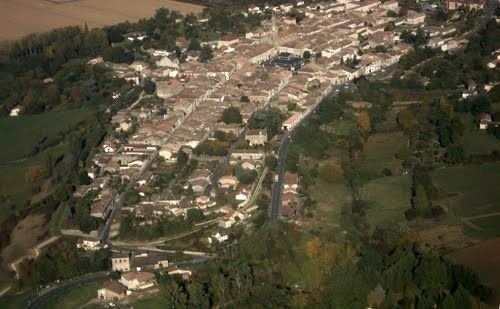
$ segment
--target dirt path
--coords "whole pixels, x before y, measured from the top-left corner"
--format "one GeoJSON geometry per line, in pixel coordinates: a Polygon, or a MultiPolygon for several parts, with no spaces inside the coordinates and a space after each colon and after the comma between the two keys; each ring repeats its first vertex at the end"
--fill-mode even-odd
{"type": "Polygon", "coordinates": [[[220,219],[214,219],[206,222],[198,223],[196,228],[187,232],[186,232],[172,236],[164,237],[149,241],[112,241],[112,244],[120,246],[122,245],[127,246],[149,246],[156,245],[173,240],[177,239],[182,238],[195,233],[207,226],[218,222],[220,219]]]}
{"type": "Polygon", "coordinates": [[[39,256],[42,248],[54,242],[60,238],[60,236],[54,236],[40,243],[34,247],[29,250],[27,254],[13,261],[9,264],[9,268],[15,272],[16,274],[16,278],[19,278],[19,274],[17,268],[18,264],[19,264],[26,259],[30,258],[35,259],[39,256]]]}
{"type": "Polygon", "coordinates": [[[150,94],[146,95],[144,90],[140,94],[139,98],[128,107],[127,110],[132,110],[136,106],[144,99],[152,97],[152,95],[150,94]]]}
{"type": "Polygon", "coordinates": [[[461,220],[464,224],[471,228],[481,231],[485,230],[472,222],[472,220],[478,219],[491,217],[500,216],[500,212],[495,212],[493,213],[492,213],[480,215],[468,217],[462,217],[461,220]]]}

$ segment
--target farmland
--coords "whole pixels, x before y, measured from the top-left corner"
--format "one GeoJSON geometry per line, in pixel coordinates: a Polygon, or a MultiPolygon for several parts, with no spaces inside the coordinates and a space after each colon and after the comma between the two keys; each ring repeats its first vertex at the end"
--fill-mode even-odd
{"type": "Polygon", "coordinates": [[[136,21],[141,18],[152,16],[157,8],[163,7],[178,11],[183,14],[201,12],[202,6],[170,0],[144,0],[138,1],[116,0],[78,0],[74,1],[62,0],[12,0],[8,1],[0,1],[0,10],[2,14],[0,21],[0,41],[17,39],[34,32],[44,32],[59,27],[71,25],[84,25],[86,22],[89,27],[100,27],[126,21],[136,21]]]}

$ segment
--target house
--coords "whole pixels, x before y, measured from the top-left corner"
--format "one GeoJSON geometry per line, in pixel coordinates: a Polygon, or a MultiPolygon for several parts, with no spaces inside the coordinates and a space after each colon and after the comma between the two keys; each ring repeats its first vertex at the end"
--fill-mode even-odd
{"type": "Polygon", "coordinates": [[[137,31],[138,32],[131,32],[124,35],[124,38],[128,40],[133,42],[135,40],[142,41],[147,38],[147,36],[145,32],[141,32],[137,31]]]}
{"type": "Polygon", "coordinates": [[[175,275],[179,275],[185,280],[186,280],[192,275],[192,271],[191,271],[187,269],[181,269],[177,267],[171,267],[167,268],[167,273],[172,276],[175,275]]]}
{"type": "Polygon", "coordinates": [[[18,105],[14,107],[10,112],[9,116],[13,117],[18,116],[19,116],[22,110],[22,106],[18,105]]]}
{"type": "Polygon", "coordinates": [[[157,61],[156,62],[157,67],[165,67],[177,69],[179,68],[179,64],[177,60],[173,61],[170,57],[166,56],[161,59],[157,61]]]}
{"type": "Polygon", "coordinates": [[[255,160],[261,160],[263,159],[265,155],[263,151],[259,150],[249,149],[236,149],[231,153],[231,157],[232,159],[243,160],[248,160],[246,159],[255,160]]]}
{"type": "Polygon", "coordinates": [[[446,4],[449,10],[456,10],[461,7],[471,10],[476,10],[483,9],[486,2],[485,0],[446,0],[446,4]]]}
{"type": "Polygon", "coordinates": [[[487,63],[488,68],[493,69],[499,66],[500,64],[500,55],[497,55],[497,58],[496,58],[487,63]]]}
{"type": "Polygon", "coordinates": [[[238,180],[235,176],[225,175],[227,176],[222,176],[218,181],[220,187],[226,189],[233,188],[233,189],[237,186],[238,182],[238,180]]]}
{"type": "Polygon", "coordinates": [[[118,253],[114,252],[111,258],[112,266],[112,271],[119,271],[124,272],[133,270],[137,271],[159,269],[168,267],[168,260],[166,255],[162,253],[156,253],[152,252],[148,253],[138,253],[134,254],[126,253],[118,253]]]}
{"type": "Polygon", "coordinates": [[[171,143],[167,143],[161,147],[159,152],[159,156],[163,158],[167,161],[173,161],[172,158],[173,155],[178,152],[178,148],[177,146],[171,143]]]}
{"type": "Polygon", "coordinates": [[[229,34],[224,36],[223,36],[219,39],[217,44],[218,48],[220,48],[226,46],[230,46],[234,44],[239,42],[239,38],[237,35],[233,34],[229,34]]]}
{"type": "Polygon", "coordinates": [[[248,141],[250,146],[259,145],[264,145],[267,141],[267,130],[263,129],[265,130],[248,130],[245,134],[245,140],[248,141]]]}
{"type": "Polygon", "coordinates": [[[155,275],[150,272],[139,272],[133,271],[135,272],[126,272],[121,275],[120,282],[130,290],[143,290],[154,286],[155,282],[155,275]]]}
{"type": "Polygon", "coordinates": [[[131,262],[131,268],[137,271],[148,270],[159,269],[168,267],[169,263],[166,255],[162,253],[154,253],[141,253],[132,255],[131,262]]]}
{"type": "Polygon", "coordinates": [[[111,259],[112,265],[112,270],[114,271],[118,271],[123,272],[130,271],[131,268],[130,263],[130,254],[128,253],[118,253],[114,252],[112,255],[111,259]]]}
{"type": "Polygon", "coordinates": [[[203,210],[209,207],[215,206],[216,204],[216,202],[212,200],[209,196],[203,195],[198,197],[197,197],[195,201],[196,206],[200,209],[203,210]]]}
{"type": "Polygon", "coordinates": [[[210,182],[211,173],[209,170],[205,169],[198,169],[192,174],[188,180],[188,184],[191,186],[193,191],[197,193],[200,193],[204,191],[209,184],[210,186],[211,180],[210,182]]]}
{"type": "Polygon", "coordinates": [[[242,186],[244,187],[240,187],[236,192],[235,199],[238,201],[245,201],[249,199],[250,198],[251,188],[250,186],[242,186]]]}
{"type": "Polygon", "coordinates": [[[76,245],[77,248],[82,249],[86,251],[93,251],[98,250],[101,248],[99,240],[90,238],[81,238],[83,239],[79,239],[76,245]]]}
{"type": "Polygon", "coordinates": [[[241,161],[241,168],[243,168],[245,170],[257,170],[260,166],[260,162],[255,160],[247,159],[241,161]]]}
{"type": "Polygon", "coordinates": [[[100,300],[111,300],[116,301],[124,299],[127,294],[127,288],[122,284],[116,281],[112,280],[109,280],[104,282],[102,286],[97,292],[97,298],[100,300]]]}
{"type": "Polygon", "coordinates": [[[158,97],[165,99],[167,99],[177,94],[183,89],[182,87],[182,83],[179,81],[175,79],[171,79],[167,81],[160,81],[156,83],[156,93],[158,97]]]}
{"type": "Polygon", "coordinates": [[[298,175],[293,173],[288,173],[287,171],[284,176],[284,192],[290,191],[291,192],[296,192],[298,188],[298,175]]]}
{"type": "Polygon", "coordinates": [[[416,25],[424,23],[426,15],[424,14],[426,13],[421,13],[413,11],[409,11],[407,16],[406,19],[406,23],[412,25],[416,25]]]}
{"type": "MultiPolygon", "coordinates": [[[[216,239],[219,243],[226,241],[229,237],[226,233],[226,235],[222,235],[220,232],[216,232],[218,233],[215,233],[212,237],[216,239]]],[[[213,242],[212,241],[211,237],[207,238],[209,239],[209,243],[213,242]]]]}
{"type": "Polygon", "coordinates": [[[228,228],[230,227],[237,222],[244,220],[245,217],[243,213],[236,211],[231,210],[231,211],[227,213],[219,223],[219,227],[220,226],[224,228],[228,228]]]}
{"type": "Polygon", "coordinates": [[[282,123],[282,129],[286,131],[293,129],[298,123],[302,120],[303,114],[299,112],[294,112],[294,113],[282,123]]]}
{"type": "Polygon", "coordinates": [[[114,153],[118,148],[118,146],[116,140],[108,138],[108,139],[105,140],[102,146],[103,149],[105,153],[114,153]]]}
{"type": "Polygon", "coordinates": [[[479,130],[486,130],[491,122],[492,122],[492,118],[490,114],[485,113],[481,113],[479,116],[479,130]]]}
{"type": "Polygon", "coordinates": [[[111,210],[112,204],[113,201],[116,193],[116,190],[110,189],[104,189],[99,196],[97,200],[94,200],[91,206],[91,210],[90,215],[93,217],[102,219],[106,219],[108,215],[111,210]]]}

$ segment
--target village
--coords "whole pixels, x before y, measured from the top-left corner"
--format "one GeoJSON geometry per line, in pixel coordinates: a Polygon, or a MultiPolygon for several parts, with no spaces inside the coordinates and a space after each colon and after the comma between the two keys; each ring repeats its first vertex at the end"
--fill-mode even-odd
{"type": "MultiPolygon", "coordinates": [[[[251,7],[243,14],[262,14],[267,10],[272,11],[272,18],[263,22],[261,27],[242,36],[226,35],[216,41],[202,42],[201,46],[209,46],[214,53],[209,61],[199,61],[200,51],[187,51],[189,42],[178,40],[177,46],[189,56],[181,63],[171,51],[152,49],[145,50],[147,57],[128,64],[109,63],[99,57],[89,61],[89,65],[110,67],[121,78],[136,86],[152,81],[155,85],[155,92],[147,96],[156,98],[152,104],[140,104],[146,100],[143,92],[133,105],[111,116],[116,132],[106,137],[87,172],[91,184],[79,186],[74,194],[75,198],[91,200],[90,215],[101,223],[98,229],[85,233],[68,228],[66,234],[80,237],[78,249],[91,251],[103,247],[112,249],[112,270],[121,272],[120,279],[108,281],[96,292],[99,299],[117,301],[154,287],[154,271],[159,270],[189,278],[191,269],[172,266],[166,254],[131,248],[142,240],[122,239],[123,221],[134,222],[142,229],[155,228],[156,220],[188,220],[192,224],[178,231],[186,234],[204,227],[203,241],[209,248],[232,241],[231,229],[246,227],[249,218],[261,211],[256,203],[268,175],[274,176],[273,165],[268,162],[275,160],[282,136],[299,125],[325,97],[345,88],[354,79],[387,71],[414,48],[401,40],[401,33],[423,31],[429,38],[428,47],[448,52],[463,46],[469,41],[452,26],[426,26],[426,13],[411,11],[400,17],[398,2],[373,0],[361,1],[340,0],[335,2],[326,1],[306,5],[303,1],[274,7],[251,7]],[[280,111],[281,117],[274,133],[265,126],[249,127],[256,113],[264,114],[269,110],[280,111]]],[[[301,205],[300,180],[297,174],[286,172],[283,177],[280,218],[299,222],[298,210],[301,205]]],[[[138,44],[147,37],[142,33],[130,33],[125,40],[138,44]]],[[[450,10],[464,3],[448,1],[450,10]]]]}

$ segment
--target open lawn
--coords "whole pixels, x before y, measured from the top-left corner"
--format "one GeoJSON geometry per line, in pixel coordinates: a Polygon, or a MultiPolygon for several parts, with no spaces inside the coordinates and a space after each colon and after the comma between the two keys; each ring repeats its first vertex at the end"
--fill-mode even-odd
{"type": "Polygon", "coordinates": [[[92,282],[83,285],[77,288],[72,289],[49,300],[42,308],[46,309],[67,308],[78,308],[84,305],[93,299],[97,297],[97,290],[100,284],[97,282],[92,282]]]}
{"type": "Polygon", "coordinates": [[[477,154],[487,154],[494,150],[500,150],[500,140],[492,135],[485,132],[479,132],[473,116],[468,114],[462,114],[461,118],[465,126],[465,130],[463,138],[463,143],[466,155],[477,154]]]}
{"type": "Polygon", "coordinates": [[[330,230],[333,228],[337,227],[340,221],[340,216],[342,207],[350,202],[351,198],[351,194],[350,190],[343,181],[332,183],[325,182],[318,179],[317,183],[311,186],[308,190],[311,198],[317,202],[316,210],[314,214],[313,222],[311,222],[310,227],[320,231],[323,230],[330,230]]]}
{"type": "Polygon", "coordinates": [[[394,173],[399,173],[402,169],[401,162],[395,156],[396,152],[403,146],[405,145],[407,140],[402,132],[392,132],[388,133],[378,133],[370,135],[370,136],[364,145],[360,170],[360,172],[370,178],[373,178],[382,175],[382,170],[387,169],[394,173]]]}
{"type": "Polygon", "coordinates": [[[2,15],[0,22],[0,41],[17,39],[34,32],[43,32],[59,27],[74,25],[84,26],[85,22],[91,28],[114,24],[125,21],[135,22],[141,18],[151,17],[159,7],[163,7],[178,11],[183,14],[201,12],[203,7],[198,5],[170,0],[143,0],[139,1],[119,0],[11,0],[7,1],[0,1],[0,11],[2,15]]]}
{"type": "MultiPolygon", "coordinates": [[[[495,163],[488,163],[480,165],[474,165],[458,166],[439,169],[432,172],[431,176],[436,186],[440,189],[446,192],[449,196],[438,201],[442,205],[447,207],[458,216],[465,217],[484,215],[496,212],[500,212],[500,192],[498,184],[498,178],[500,174],[500,162],[495,163]]],[[[500,230],[500,225],[497,226],[500,230]]]]}
{"type": "Polygon", "coordinates": [[[411,207],[411,179],[409,175],[403,175],[401,176],[392,176],[379,178],[368,182],[363,186],[362,193],[364,198],[370,202],[370,207],[367,212],[366,216],[369,222],[373,225],[384,223],[391,223],[404,222],[405,220],[404,212],[411,207]]]}
{"type": "Polygon", "coordinates": [[[151,295],[153,296],[148,296],[133,303],[133,308],[139,309],[160,308],[167,308],[169,304],[167,303],[166,299],[161,297],[157,295],[151,295]]]}

